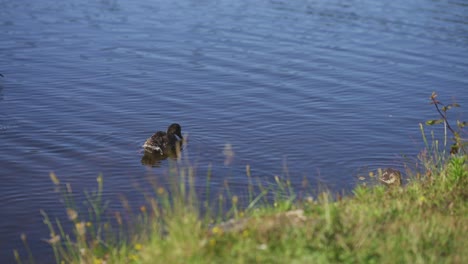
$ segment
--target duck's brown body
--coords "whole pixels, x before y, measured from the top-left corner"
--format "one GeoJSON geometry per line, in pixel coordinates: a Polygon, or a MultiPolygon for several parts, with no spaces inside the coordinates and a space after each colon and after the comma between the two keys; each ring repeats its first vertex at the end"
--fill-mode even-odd
{"type": "Polygon", "coordinates": [[[170,152],[175,150],[176,146],[179,141],[179,139],[183,139],[181,132],[181,128],[179,124],[174,123],[168,127],[167,132],[159,131],[146,140],[146,142],[142,145],[146,152],[153,153],[157,153],[161,155],[166,155],[170,152]]]}

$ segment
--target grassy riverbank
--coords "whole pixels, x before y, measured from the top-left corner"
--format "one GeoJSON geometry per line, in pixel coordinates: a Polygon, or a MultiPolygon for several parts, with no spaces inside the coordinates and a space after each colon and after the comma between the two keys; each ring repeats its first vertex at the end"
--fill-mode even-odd
{"type": "MultiPolygon", "coordinates": [[[[224,214],[235,218],[229,222],[213,225],[213,217],[201,217],[195,194],[189,186],[181,186],[171,191],[175,196],[169,198],[168,191],[158,188],[154,197],[150,199],[152,206],[140,208],[140,213],[130,226],[125,226],[120,215],[115,215],[115,221],[102,222],[99,218],[101,212],[99,192],[90,197],[94,204],[92,217],[84,220],[70,206],[67,210],[68,216],[75,226],[74,233],[70,236],[66,235],[57,224],[44,217],[51,230],[50,242],[59,263],[301,263],[467,263],[468,213],[468,184],[467,155],[448,157],[443,167],[412,179],[403,187],[388,188],[380,185],[369,187],[362,185],[355,187],[354,196],[334,199],[330,193],[323,192],[316,196],[299,200],[291,193],[287,196],[283,195],[270,204],[259,202],[246,210],[237,209],[237,196],[231,196],[232,209],[224,214]]],[[[276,190],[269,190],[277,193],[286,193],[287,184],[278,183],[276,190]]],[[[97,179],[102,189],[102,178],[97,179]]]]}
{"type": "MultiPolygon", "coordinates": [[[[424,135],[426,149],[419,154],[416,169],[407,171],[403,186],[386,187],[378,183],[378,173],[371,175],[353,190],[353,195],[342,197],[326,191],[319,192],[312,190],[315,195],[298,197],[290,187],[288,183],[277,178],[272,187],[254,186],[248,166],[246,172],[250,184],[248,190],[249,202],[243,207],[235,194],[218,198],[214,204],[198,200],[193,184],[193,175],[190,168],[175,168],[171,171],[174,182],[170,190],[155,186],[154,196],[148,197],[148,206],[142,206],[129,222],[124,220],[132,213],[115,213],[111,219],[104,219],[106,212],[105,204],[102,200],[103,178],[98,176],[98,191],[88,195],[90,207],[86,213],[78,213],[69,186],[61,184],[55,175],[51,174],[52,180],[63,193],[68,217],[74,226],[72,234],[68,235],[60,223],[49,219],[44,212],[45,223],[49,226],[51,235],[49,242],[54,251],[57,263],[468,263],[468,156],[463,148],[465,143],[458,137],[452,147],[452,154],[446,153],[436,139],[430,145],[424,135]],[[229,210],[222,212],[228,203],[229,210]]],[[[31,254],[26,261],[17,256],[18,262],[35,262],[31,254]]]]}

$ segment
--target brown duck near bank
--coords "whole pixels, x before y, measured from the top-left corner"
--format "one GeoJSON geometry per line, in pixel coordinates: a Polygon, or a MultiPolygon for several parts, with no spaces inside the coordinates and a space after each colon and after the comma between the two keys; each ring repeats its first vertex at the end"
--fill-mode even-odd
{"type": "Polygon", "coordinates": [[[380,181],[384,183],[386,185],[390,187],[396,187],[401,186],[401,175],[400,171],[390,168],[386,168],[388,169],[385,169],[380,177],[380,181]]]}
{"type": "Polygon", "coordinates": [[[143,145],[145,152],[156,154],[157,152],[161,155],[167,155],[171,152],[175,151],[177,145],[183,138],[181,131],[181,126],[176,123],[169,125],[167,132],[158,131],[153,135],[147,139],[143,145]]]}

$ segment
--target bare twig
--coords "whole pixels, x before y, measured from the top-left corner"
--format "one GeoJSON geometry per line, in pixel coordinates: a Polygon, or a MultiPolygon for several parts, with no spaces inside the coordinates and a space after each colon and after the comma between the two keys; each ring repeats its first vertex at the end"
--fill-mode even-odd
{"type": "Polygon", "coordinates": [[[442,117],[448,129],[454,134],[456,133],[452,128],[449,123],[447,119],[446,112],[442,113],[442,112],[438,106],[439,104],[443,106],[443,107],[447,107],[445,105],[440,102],[436,100],[437,95],[434,91],[431,96],[431,99],[441,117],[442,117]]]}

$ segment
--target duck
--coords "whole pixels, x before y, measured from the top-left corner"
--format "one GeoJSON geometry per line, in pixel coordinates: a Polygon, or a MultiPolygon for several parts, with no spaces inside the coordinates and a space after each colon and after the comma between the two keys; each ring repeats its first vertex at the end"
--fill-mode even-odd
{"type": "Polygon", "coordinates": [[[168,127],[167,132],[158,131],[145,141],[142,147],[144,148],[145,152],[156,154],[158,153],[161,155],[168,155],[176,150],[176,147],[178,143],[180,144],[183,139],[181,132],[181,127],[178,123],[173,123],[168,127]]]}
{"type": "Polygon", "coordinates": [[[393,168],[389,168],[385,169],[380,177],[380,181],[382,182],[389,187],[397,187],[401,186],[401,173],[399,170],[391,169],[393,168]]]}

